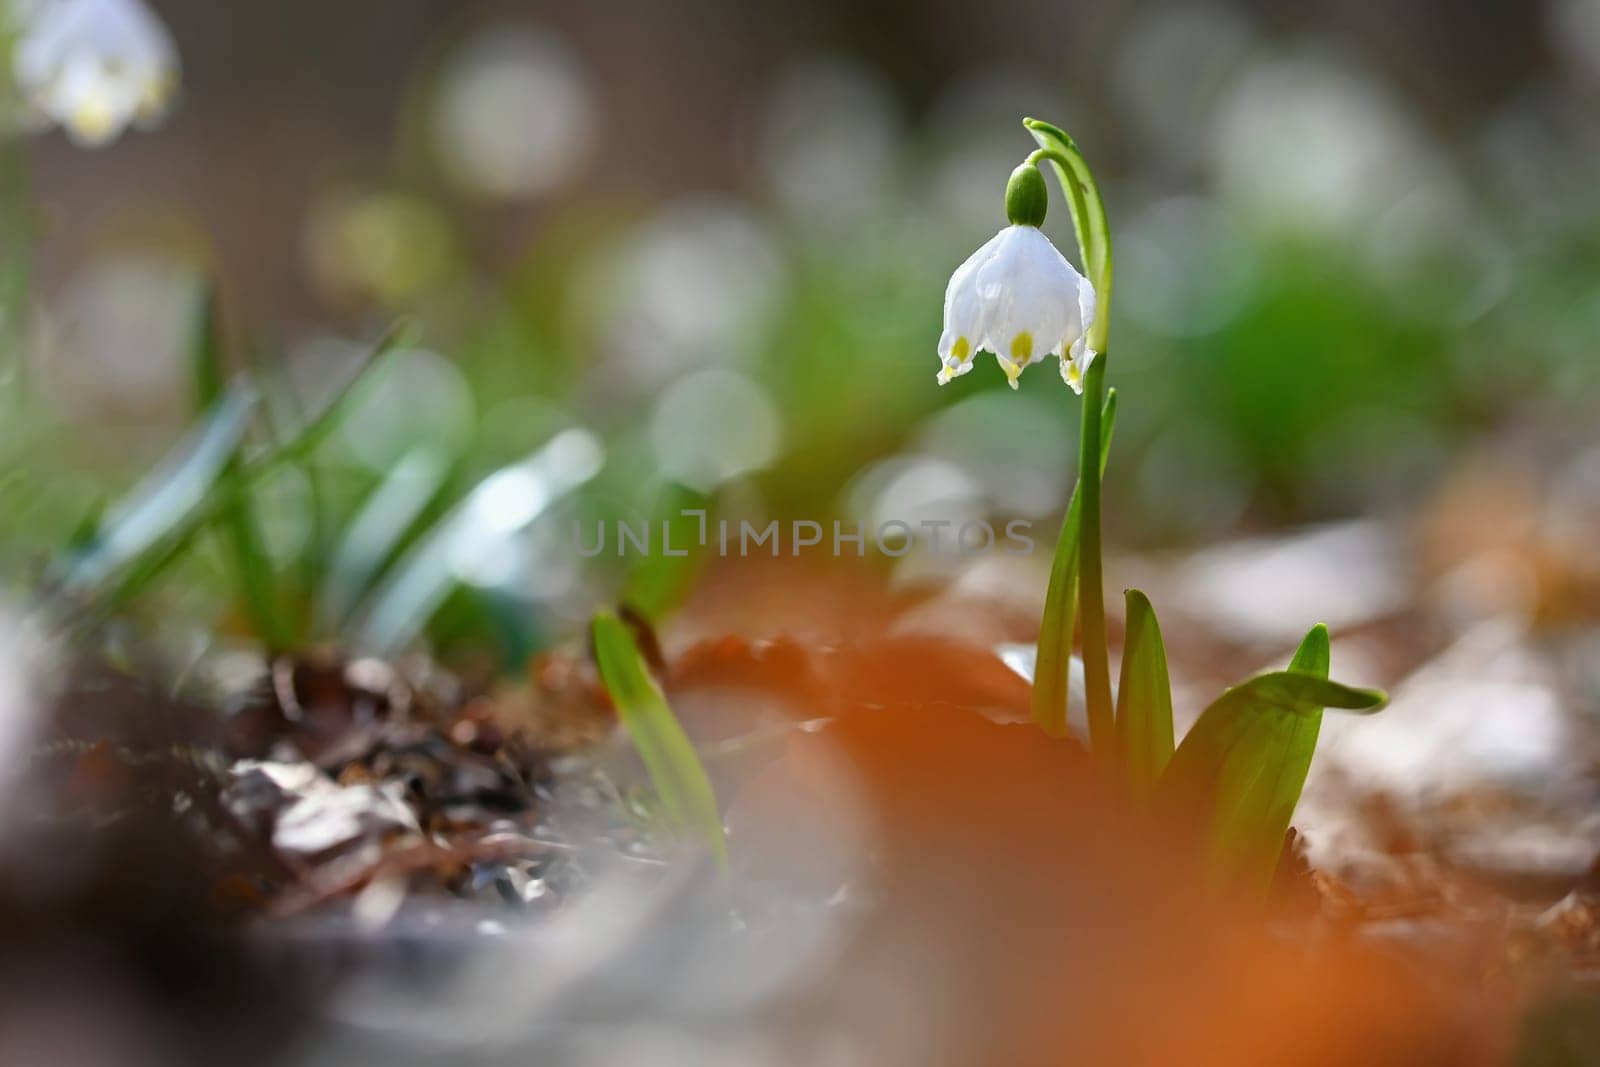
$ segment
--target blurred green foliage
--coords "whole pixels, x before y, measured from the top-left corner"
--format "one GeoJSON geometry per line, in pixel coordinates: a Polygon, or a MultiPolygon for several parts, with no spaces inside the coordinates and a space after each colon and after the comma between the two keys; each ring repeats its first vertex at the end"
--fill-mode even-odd
{"type": "MultiPolygon", "coordinates": [[[[450,648],[488,644],[507,665],[554,634],[578,632],[593,602],[626,595],[659,618],[692,586],[696,563],[574,558],[569,524],[670,519],[684,501],[739,518],[865,519],[872,472],[887,461],[938,459],[980,510],[1057,525],[1071,484],[1077,406],[1050,374],[1025,376],[1017,403],[991,402],[1005,379],[986,359],[958,392],[934,387],[940,298],[951,267],[1002,222],[1003,177],[1032,147],[1015,125],[1019,106],[1072,116],[1084,109],[1047,86],[1020,104],[964,89],[917,119],[876,71],[838,63],[845,81],[787,111],[751,100],[756,145],[731,192],[665,197],[636,175],[541,181],[536,217],[450,185],[468,161],[428,159],[434,68],[419,71],[400,118],[398,158],[330,189],[306,218],[309,282],[348,333],[370,336],[402,316],[414,325],[393,375],[311,448],[251,481],[250,498],[203,505],[222,521],[174,552],[138,599],[149,614],[228,623],[278,642],[347,638],[369,596],[487,482],[574,426],[592,432],[604,447],[604,467],[514,539],[517,559],[482,560],[432,608],[430,637],[450,648]]],[[[1481,135],[1445,143],[1367,81],[1323,77],[1325,64],[1266,53],[1322,95],[1282,106],[1318,138],[1287,166],[1277,141],[1239,135],[1258,61],[1239,58],[1190,132],[1154,148],[1137,139],[1148,115],[1108,113],[1087,124],[1102,177],[1120,248],[1114,382],[1123,396],[1118,451],[1105,480],[1110,539],[1134,547],[1210,540],[1247,528],[1416,506],[1456,460],[1503,432],[1531,425],[1557,441],[1591,435],[1600,326],[1600,197],[1573,179],[1586,156],[1493,153],[1505,125],[1524,139],[1559,131],[1560,110],[1498,116],[1481,135]]],[[[319,331],[226,317],[202,387],[175,378],[137,330],[117,349],[128,308],[105,309],[125,280],[91,293],[10,289],[6,334],[22,337],[0,360],[0,552],[10,573],[41,575],[89,541],[108,508],[184,438],[184,427],[234,375],[247,374],[263,398],[230,469],[252,469],[294,434],[353,365],[312,344],[319,331]]],[[[8,169],[5,233],[32,233],[28,182],[8,169]]],[[[193,250],[152,249],[188,265],[188,286],[202,288],[193,250]]],[[[1073,247],[1060,211],[1048,223],[1060,247],[1073,247]]],[[[218,277],[223,309],[242,279],[218,277]]]]}

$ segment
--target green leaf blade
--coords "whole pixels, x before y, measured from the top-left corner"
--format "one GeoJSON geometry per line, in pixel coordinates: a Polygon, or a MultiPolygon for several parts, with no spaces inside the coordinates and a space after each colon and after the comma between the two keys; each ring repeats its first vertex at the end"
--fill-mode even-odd
{"type": "Polygon", "coordinates": [[[479,585],[470,571],[463,572],[462,563],[507,551],[536,522],[569,493],[590,481],[600,471],[606,455],[598,439],[586,429],[571,427],[555,435],[521,461],[500,468],[485,477],[441,517],[417,532],[416,538],[385,571],[349,620],[350,639],[354,646],[378,656],[395,656],[424,631],[449,595],[458,587],[479,585]]]}
{"type": "Polygon", "coordinates": [[[82,593],[99,588],[161,541],[189,524],[202,509],[247,431],[258,398],[252,389],[236,386],[227,390],[203,421],[156,468],[107,510],[88,543],[75,553],[66,566],[62,584],[69,593],[82,593]]]}
{"type": "Polygon", "coordinates": [[[337,635],[362,597],[373,587],[426,510],[444,492],[453,464],[452,458],[428,445],[417,445],[401,458],[363,502],[343,533],[327,567],[327,576],[319,590],[315,615],[318,626],[325,636],[337,635]]]}
{"type": "Polygon", "coordinates": [[[1346,686],[1327,679],[1329,644],[1326,629],[1318,626],[1303,641],[1288,670],[1259,675],[1231,689],[1207,707],[1178,748],[1156,788],[1156,808],[1190,827],[1205,845],[1215,878],[1222,884],[1235,885],[1264,898],[1275,873],[1284,837],[1306,780],[1320,732],[1324,707],[1368,714],[1381,710],[1387,698],[1379,691],[1346,686]]]}
{"type": "MultiPolygon", "coordinates": [[[[220,474],[217,484],[229,502],[221,519],[233,559],[233,569],[239,597],[260,638],[272,649],[280,650],[291,645],[293,633],[278,605],[274,569],[256,516],[253,495],[242,483],[242,439],[220,474]]],[[[220,301],[215,286],[207,286],[201,295],[190,338],[190,361],[197,411],[209,410],[220,400],[230,376],[221,324],[220,301]]]]}
{"type": "Polygon", "coordinates": [[[1117,745],[1125,782],[1131,796],[1137,801],[1147,800],[1174,753],[1174,735],[1170,680],[1163,640],[1153,607],[1142,591],[1126,591],[1126,634],[1118,690],[1116,725],[1117,745]]]}
{"type": "MultiPolygon", "coordinates": [[[[1068,708],[1071,653],[1077,627],[1079,554],[1081,539],[1081,500],[1075,487],[1055,550],[1037,645],[1031,707],[1033,720],[1047,735],[1060,738],[1068,734],[1068,708]]],[[[1101,457],[1102,475],[1114,433],[1117,408],[1117,393],[1113,389],[1108,391],[1102,414],[1101,457]]]]}
{"type": "Polygon", "coordinates": [[[1311,629],[1298,647],[1288,666],[1289,671],[1327,679],[1331,664],[1331,642],[1328,629],[1325,624],[1319,623],[1311,629]]]}
{"type": "Polygon", "coordinates": [[[677,829],[698,838],[711,852],[722,869],[727,870],[727,846],[724,828],[713,788],[695,750],[648,669],[643,656],[626,624],[612,612],[599,612],[592,622],[592,635],[601,677],[660,797],[664,811],[677,829]]]}
{"type": "Polygon", "coordinates": [[[73,557],[62,582],[69,592],[83,592],[103,585],[98,611],[113,612],[144,592],[187,550],[204,530],[225,518],[236,500],[282,469],[307,457],[335,430],[370,380],[370,371],[405,335],[395,326],[368,352],[360,367],[310,421],[264,455],[251,460],[225,482],[220,480],[223,469],[239,450],[259,398],[255,390],[237,382],[227,388],[206,421],[158,469],[109,511],[94,545],[73,557]]]}

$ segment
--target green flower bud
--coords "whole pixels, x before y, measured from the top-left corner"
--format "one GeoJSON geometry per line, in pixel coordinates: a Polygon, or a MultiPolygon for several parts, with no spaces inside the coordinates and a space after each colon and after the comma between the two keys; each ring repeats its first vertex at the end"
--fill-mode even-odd
{"type": "Polygon", "coordinates": [[[1043,223],[1047,213],[1048,197],[1045,179],[1037,166],[1031,163],[1024,163],[1014,170],[1007,184],[1005,196],[1006,215],[1011,224],[1038,227],[1043,223]]]}

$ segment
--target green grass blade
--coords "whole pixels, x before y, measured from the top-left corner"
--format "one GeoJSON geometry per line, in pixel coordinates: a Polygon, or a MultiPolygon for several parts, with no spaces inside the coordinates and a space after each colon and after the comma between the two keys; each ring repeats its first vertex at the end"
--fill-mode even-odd
{"type": "Polygon", "coordinates": [[[190,368],[196,407],[202,411],[209,409],[219,400],[231,375],[226,367],[220,328],[220,299],[214,286],[206,285],[197,296],[195,313],[190,336],[190,368]]]}
{"type": "MultiPolygon", "coordinates": [[[[1041,620],[1031,704],[1033,721],[1051,737],[1065,737],[1068,731],[1069,676],[1071,653],[1077,626],[1079,550],[1081,535],[1081,504],[1075,487],[1054,554],[1045,607],[1041,620]]],[[[1117,398],[1115,389],[1108,391],[1102,415],[1101,464],[1103,472],[1115,428],[1117,398]]]]}
{"type": "Polygon", "coordinates": [[[708,528],[710,499],[706,494],[684,486],[672,485],[663,492],[651,525],[656,529],[667,531],[660,551],[647,554],[629,574],[621,600],[644,619],[655,621],[664,617],[684,599],[707,557],[702,540],[708,528]]]}
{"type": "Polygon", "coordinates": [[[1290,670],[1259,675],[1224,693],[1203,712],[1157,783],[1155,798],[1158,809],[1189,824],[1205,843],[1217,880],[1264,896],[1275,871],[1284,836],[1302,790],[1318,737],[1324,707],[1370,714],[1381,709],[1387,697],[1379,691],[1348,687],[1327,679],[1328,645],[1326,630],[1318,626],[1303,642],[1290,670]]]}
{"type": "MultiPolygon", "coordinates": [[[[75,556],[85,553],[94,545],[100,533],[105,509],[105,502],[103,498],[96,498],[66,538],[65,545],[68,555],[75,556]]],[[[0,491],[21,482],[22,471],[14,471],[10,483],[0,484],[0,491]]]]}
{"type": "Polygon", "coordinates": [[[1122,769],[1131,796],[1137,800],[1147,800],[1174,752],[1174,733],[1169,673],[1163,640],[1155,612],[1147,597],[1139,590],[1126,591],[1126,633],[1118,691],[1116,733],[1122,769]]]}
{"type": "MultiPolygon", "coordinates": [[[[237,449],[218,477],[219,487],[231,501],[221,518],[233,561],[233,570],[240,598],[260,638],[271,648],[280,649],[290,646],[293,634],[278,604],[274,570],[256,519],[253,497],[247,489],[234,484],[239,478],[242,467],[241,451],[237,449]]],[[[197,409],[206,411],[219,400],[230,374],[225,358],[218,293],[209,285],[201,295],[190,342],[190,361],[197,409]]]]}
{"type": "Polygon", "coordinates": [[[67,593],[80,594],[96,589],[188,521],[208,498],[243,439],[257,401],[255,391],[243,385],[229,389],[202,423],[157,468],[109,509],[90,543],[67,562],[62,585],[67,593]]]}
{"type": "Polygon", "coordinates": [[[334,635],[372,585],[430,503],[436,501],[448,480],[452,466],[448,455],[423,444],[408,452],[367,498],[341,538],[318,594],[316,617],[319,629],[326,635],[334,635]]]}
{"type": "Polygon", "coordinates": [[[601,442],[586,430],[574,427],[561,432],[521,462],[503,467],[482,480],[396,561],[357,612],[353,625],[355,645],[378,655],[395,655],[425,629],[449,594],[469,578],[473,562],[519,550],[518,541],[532,524],[546,514],[555,503],[593,478],[600,470],[606,457],[601,442]]]}
{"type": "Polygon", "coordinates": [[[625,623],[611,612],[600,612],[593,619],[592,634],[601,677],[623,723],[643,761],[665,811],[675,828],[700,840],[710,850],[723,870],[727,865],[727,844],[719,808],[709,779],[696,752],[646,666],[641,653],[625,623]]]}
{"type": "MultiPolygon", "coordinates": [[[[358,407],[368,391],[376,385],[379,377],[374,372],[385,356],[410,342],[412,332],[411,323],[400,321],[393,324],[365,354],[355,368],[327,401],[303,424],[289,433],[263,458],[253,461],[250,465],[252,472],[270,462],[273,471],[287,463],[302,460],[317,450],[338,427],[348,413],[358,407]]],[[[261,471],[262,476],[271,471],[261,471]]]]}
{"type": "MultiPolygon", "coordinates": [[[[238,447],[248,426],[250,411],[236,412],[223,408],[236,435],[231,441],[219,442],[220,454],[209,448],[204,455],[216,461],[215,471],[199,485],[195,500],[181,512],[168,507],[161,528],[152,532],[142,525],[139,530],[146,535],[136,549],[128,550],[135,538],[123,534],[117,554],[100,554],[88,567],[80,559],[67,574],[67,589],[76,591],[115,577],[118,582],[98,607],[102,612],[113,611],[144,591],[190,546],[199,533],[224,517],[237,499],[289,465],[307,459],[336,428],[371,378],[369,372],[381,357],[398,344],[403,332],[396,326],[373,348],[361,367],[311,420],[261,457],[250,460],[224,486],[216,486],[219,474],[238,447]]],[[[225,405],[235,396],[246,396],[251,407],[256,403],[255,391],[236,385],[226,394],[225,405]]],[[[172,477],[165,467],[145,481],[152,489],[172,477]]],[[[194,434],[191,441],[205,440],[206,430],[194,434]]],[[[186,456],[191,449],[184,448],[177,454],[186,456]]]]}

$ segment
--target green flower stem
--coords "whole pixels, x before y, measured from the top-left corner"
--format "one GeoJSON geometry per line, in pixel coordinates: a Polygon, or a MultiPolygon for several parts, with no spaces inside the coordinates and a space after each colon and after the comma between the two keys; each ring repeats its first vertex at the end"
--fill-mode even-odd
{"type": "Polygon", "coordinates": [[[1092,173],[1072,138],[1059,128],[1041,120],[1029,118],[1023,124],[1041,147],[1027,158],[1033,164],[1049,160],[1067,194],[1085,272],[1096,290],[1096,315],[1086,342],[1093,351],[1103,353],[1107,348],[1113,275],[1113,254],[1108,221],[1103,201],[1092,173]]]}
{"type": "Polygon", "coordinates": [[[1107,356],[1102,352],[1090,365],[1085,375],[1078,493],[1083,506],[1080,545],[1079,604],[1082,629],[1088,721],[1092,751],[1104,759],[1111,759],[1115,751],[1114,715],[1110,687],[1109,662],[1103,596],[1103,571],[1101,557],[1101,417],[1107,356]]]}
{"type": "MultiPolygon", "coordinates": [[[[1114,761],[1116,748],[1103,596],[1103,570],[1101,556],[1101,474],[1104,464],[1101,422],[1112,287],[1112,245],[1104,203],[1090,168],[1070,136],[1054,125],[1030,117],[1023,123],[1040,147],[1028,157],[1027,164],[1051,163],[1067,196],[1084,269],[1096,293],[1096,314],[1085,339],[1089,348],[1098,354],[1085,373],[1080,467],[1077,497],[1081,502],[1081,529],[1079,535],[1077,581],[1091,747],[1102,760],[1114,761]]],[[[1047,612],[1041,631],[1061,630],[1063,620],[1051,618],[1052,605],[1057,615],[1070,610],[1065,590],[1052,588],[1047,597],[1047,612]]]]}
{"type": "MultiPolygon", "coordinates": [[[[1075,487],[1058,539],[1047,588],[1046,602],[1040,626],[1032,700],[1033,720],[1051,737],[1063,737],[1068,734],[1067,707],[1069,696],[1069,671],[1078,617],[1078,580],[1080,561],[1079,543],[1082,529],[1082,503],[1079,491],[1075,487]]],[[[1110,388],[1107,393],[1101,417],[1100,457],[1102,475],[1113,436],[1116,419],[1116,389],[1110,388]]]]}

